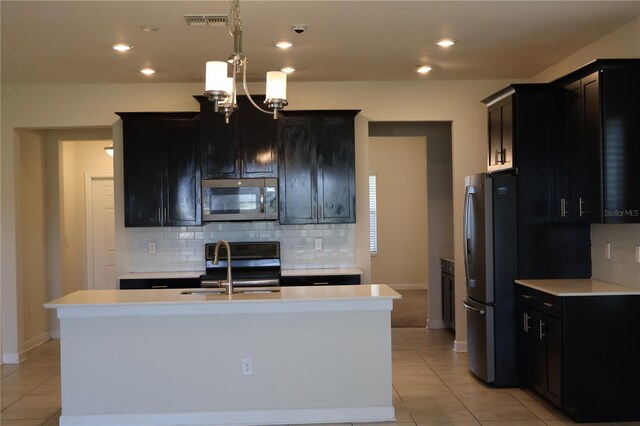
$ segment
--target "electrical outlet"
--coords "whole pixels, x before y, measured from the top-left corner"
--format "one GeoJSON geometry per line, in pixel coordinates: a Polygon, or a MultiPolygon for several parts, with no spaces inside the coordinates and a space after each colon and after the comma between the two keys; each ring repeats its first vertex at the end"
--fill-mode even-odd
{"type": "Polygon", "coordinates": [[[606,242],[605,245],[604,256],[606,260],[611,260],[611,244],[610,242],[606,242]]]}
{"type": "Polygon", "coordinates": [[[156,243],[154,242],[148,242],[148,253],[151,254],[155,254],[156,252],[156,243]]]}
{"type": "Polygon", "coordinates": [[[315,246],[315,250],[318,251],[322,250],[322,239],[320,238],[315,238],[315,243],[314,241],[315,246]]]}
{"type": "Polygon", "coordinates": [[[244,375],[248,376],[253,375],[253,369],[252,358],[242,358],[241,363],[241,374],[244,375]]]}

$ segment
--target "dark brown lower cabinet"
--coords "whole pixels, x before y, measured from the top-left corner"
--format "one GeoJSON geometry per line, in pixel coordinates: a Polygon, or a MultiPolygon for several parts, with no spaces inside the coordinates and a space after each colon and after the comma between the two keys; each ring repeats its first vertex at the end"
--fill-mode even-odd
{"type": "Polygon", "coordinates": [[[531,388],[552,403],[577,422],[607,422],[640,420],[640,372],[636,367],[640,354],[640,341],[637,337],[637,331],[640,326],[640,295],[611,295],[555,296],[523,286],[517,285],[518,347],[519,372],[523,387],[531,388]]]}
{"type": "Polygon", "coordinates": [[[197,288],[201,287],[200,278],[196,277],[197,278],[142,278],[120,279],[120,289],[123,290],[146,289],[162,289],[197,288]]]}
{"type": "Polygon", "coordinates": [[[300,286],[323,285],[359,285],[361,281],[361,276],[356,274],[350,275],[311,275],[289,276],[282,276],[280,282],[281,286],[300,286]]]}
{"type": "Polygon", "coordinates": [[[442,303],[442,316],[443,320],[448,327],[455,330],[455,289],[454,266],[454,262],[446,259],[441,259],[441,281],[442,303]]]}

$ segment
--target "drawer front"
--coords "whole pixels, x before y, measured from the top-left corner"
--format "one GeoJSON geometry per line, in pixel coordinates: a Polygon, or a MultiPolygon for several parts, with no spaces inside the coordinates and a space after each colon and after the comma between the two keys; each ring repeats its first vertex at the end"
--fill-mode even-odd
{"type": "Polygon", "coordinates": [[[442,259],[441,260],[441,272],[446,273],[452,275],[454,275],[454,263],[448,260],[442,259]]]}
{"type": "Polygon", "coordinates": [[[145,289],[154,289],[177,288],[197,288],[201,287],[200,280],[199,278],[160,278],[156,279],[120,279],[120,290],[145,289]]]}
{"type": "Polygon", "coordinates": [[[280,284],[282,286],[300,286],[323,285],[356,285],[360,284],[361,275],[318,275],[312,276],[289,276],[281,277],[280,284]]]}
{"type": "Polygon", "coordinates": [[[561,297],[553,295],[521,285],[517,285],[517,293],[516,291],[517,302],[557,318],[561,318],[561,297]]]}

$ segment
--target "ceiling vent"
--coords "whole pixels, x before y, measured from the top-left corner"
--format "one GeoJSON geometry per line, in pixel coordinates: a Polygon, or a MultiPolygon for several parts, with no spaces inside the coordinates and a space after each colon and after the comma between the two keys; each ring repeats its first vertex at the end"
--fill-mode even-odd
{"type": "Polygon", "coordinates": [[[188,26],[226,26],[229,21],[229,16],[227,15],[212,14],[202,15],[203,14],[197,15],[184,15],[184,18],[188,26]]]}

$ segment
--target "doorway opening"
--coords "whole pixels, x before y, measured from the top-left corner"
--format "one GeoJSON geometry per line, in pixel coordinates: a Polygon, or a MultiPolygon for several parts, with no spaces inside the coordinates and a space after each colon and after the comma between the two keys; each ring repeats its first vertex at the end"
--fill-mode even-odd
{"type": "MultiPolygon", "coordinates": [[[[395,306],[392,315],[392,326],[394,311],[400,325],[399,316],[409,316],[413,325],[416,320],[420,322],[419,326],[427,326],[431,328],[445,328],[449,326],[442,318],[442,295],[440,269],[440,257],[453,257],[453,182],[451,121],[387,121],[385,122],[369,122],[369,138],[421,138],[426,146],[426,160],[425,164],[426,182],[426,205],[422,214],[426,227],[426,251],[416,262],[421,262],[421,266],[426,269],[426,282],[421,285],[409,284],[393,280],[386,283],[404,295],[403,299],[395,306]]],[[[409,195],[398,205],[391,206],[396,209],[412,209],[416,204],[409,195]]],[[[375,282],[374,262],[372,258],[372,282],[375,282]]],[[[380,227],[385,225],[378,222],[378,234],[385,231],[380,227]]],[[[380,198],[383,194],[378,193],[378,204],[383,202],[380,198]]],[[[400,245],[393,250],[402,250],[400,245]]],[[[396,164],[397,169],[404,166],[396,164]]],[[[400,143],[397,149],[403,149],[400,143]]],[[[377,177],[378,185],[381,177],[377,177]]],[[[401,192],[402,187],[395,190],[401,192]]],[[[369,151],[371,155],[371,142],[369,151]]],[[[378,250],[383,250],[379,245],[378,250]]]]}

